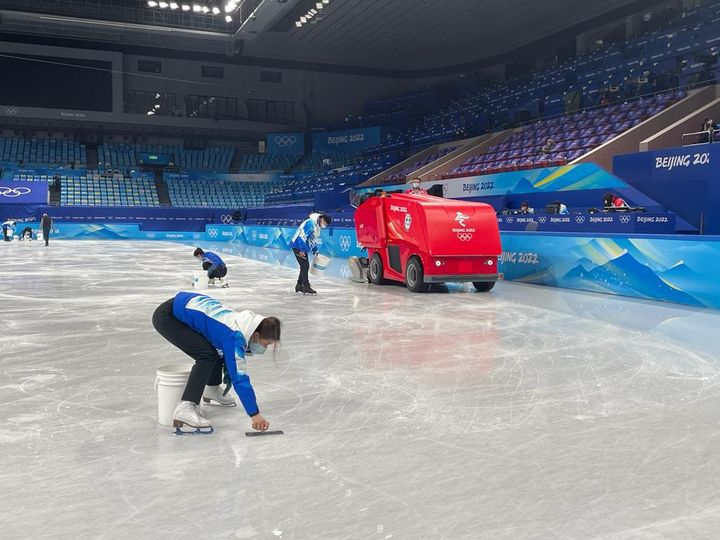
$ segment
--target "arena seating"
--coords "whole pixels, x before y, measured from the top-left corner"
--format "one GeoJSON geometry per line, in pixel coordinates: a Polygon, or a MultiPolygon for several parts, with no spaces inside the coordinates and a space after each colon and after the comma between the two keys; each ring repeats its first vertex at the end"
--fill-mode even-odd
{"type": "Polygon", "coordinates": [[[254,172],[279,170],[283,171],[289,169],[299,161],[303,155],[289,155],[267,154],[246,154],[239,157],[239,170],[242,171],[254,172]]]}
{"type": "Polygon", "coordinates": [[[98,171],[88,170],[85,175],[77,176],[61,176],[61,182],[60,205],[68,206],[160,206],[154,181],[151,175],[136,174],[132,176],[121,174],[106,174],[98,171]]]}
{"type": "Polygon", "coordinates": [[[32,139],[10,138],[0,138],[0,163],[18,163],[22,160],[26,166],[51,165],[59,165],[66,166],[70,164],[74,164],[79,167],[84,166],[87,162],[86,150],[84,145],[71,141],[52,139],[32,139]]]}
{"type": "Polygon", "coordinates": [[[386,178],[387,181],[399,183],[406,181],[407,177],[417,170],[443,157],[457,148],[458,147],[448,147],[437,153],[435,153],[420,160],[416,161],[410,165],[404,168],[400,171],[392,174],[386,178]]]}
{"type": "Polygon", "coordinates": [[[444,176],[448,178],[502,172],[513,170],[560,165],[570,162],[662,110],[685,95],[684,90],[672,93],[659,95],[646,99],[642,99],[547,120],[542,120],[518,130],[507,140],[500,144],[491,147],[485,154],[471,157],[444,176]]]}
{"type": "Polygon", "coordinates": [[[343,191],[360,183],[386,169],[395,163],[398,158],[392,153],[386,153],[358,158],[354,164],[336,170],[319,172],[315,174],[298,179],[273,184],[265,200],[267,204],[272,204],[307,201],[313,200],[315,194],[343,191]]]}
{"type": "Polygon", "coordinates": [[[200,180],[173,178],[166,179],[171,205],[177,207],[204,207],[227,208],[244,208],[264,205],[265,196],[271,186],[267,183],[261,182],[238,182],[214,179],[200,180]]]}
{"type": "MultiPolygon", "coordinates": [[[[717,36],[720,31],[720,3],[715,3],[687,10],[663,29],[647,33],[621,44],[609,44],[542,70],[510,78],[500,83],[487,85],[476,79],[466,78],[456,83],[434,89],[437,96],[454,96],[446,101],[437,97],[437,110],[415,122],[407,130],[389,135],[372,152],[418,146],[481,133],[487,128],[497,129],[535,118],[547,118],[585,108],[593,108],[607,101],[618,103],[672,89],[711,83],[720,78],[720,65],[713,61],[700,61],[704,57],[711,59],[718,56],[717,36]]],[[[413,96],[402,96],[394,99],[368,103],[367,108],[376,115],[412,109],[413,96]]]]}
{"type": "Polygon", "coordinates": [[[98,147],[98,162],[102,168],[107,165],[124,170],[138,167],[138,154],[143,153],[166,154],[173,156],[173,164],[184,170],[202,170],[222,172],[228,172],[233,158],[234,148],[227,146],[215,146],[202,150],[189,150],[173,145],[137,144],[104,144],[98,147]]]}

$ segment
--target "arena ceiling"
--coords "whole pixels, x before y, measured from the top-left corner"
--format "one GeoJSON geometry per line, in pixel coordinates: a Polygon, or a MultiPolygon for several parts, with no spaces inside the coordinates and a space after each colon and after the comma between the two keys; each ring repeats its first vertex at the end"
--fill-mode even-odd
{"type": "Polygon", "coordinates": [[[152,46],[163,49],[197,51],[262,59],[403,71],[431,70],[450,65],[461,65],[495,58],[553,35],[591,23],[596,24],[659,4],[658,0],[604,0],[600,2],[581,2],[568,0],[239,0],[230,12],[231,22],[225,20],[228,0],[177,1],[177,7],[148,7],[148,0],[1,0],[0,5],[0,31],[4,34],[39,34],[128,45],[152,46]],[[207,6],[206,13],[195,11],[194,4],[207,6]],[[185,12],[181,4],[189,4],[185,12]]]}

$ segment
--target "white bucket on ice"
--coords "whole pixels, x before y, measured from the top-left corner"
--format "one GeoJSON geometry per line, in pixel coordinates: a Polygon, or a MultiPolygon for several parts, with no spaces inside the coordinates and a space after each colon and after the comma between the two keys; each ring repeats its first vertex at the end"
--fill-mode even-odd
{"type": "Polygon", "coordinates": [[[206,273],[201,274],[194,274],[192,280],[192,288],[197,289],[209,289],[209,279],[206,273]]]}
{"type": "Polygon", "coordinates": [[[44,238],[43,233],[42,231],[38,231],[36,235],[36,237],[38,241],[42,241],[44,238]]]}
{"type": "Polygon", "coordinates": [[[312,265],[310,269],[310,273],[318,276],[323,274],[327,268],[330,262],[330,258],[321,254],[315,255],[315,257],[312,265]]]}
{"type": "Polygon", "coordinates": [[[181,398],[191,370],[193,366],[188,364],[182,365],[174,365],[161,367],[157,371],[155,385],[158,401],[158,421],[161,425],[172,426],[174,410],[181,398]]]}

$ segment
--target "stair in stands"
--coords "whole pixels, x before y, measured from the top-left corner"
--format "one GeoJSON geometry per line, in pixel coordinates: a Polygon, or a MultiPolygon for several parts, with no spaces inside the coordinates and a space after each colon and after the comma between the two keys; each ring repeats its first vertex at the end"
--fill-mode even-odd
{"type": "Polygon", "coordinates": [[[48,201],[49,205],[54,206],[59,206],[61,201],[61,186],[59,181],[51,182],[49,186],[49,196],[48,201]]]}
{"type": "Polygon", "coordinates": [[[98,169],[98,158],[97,145],[92,145],[87,142],[86,147],[87,168],[95,170],[98,169]]]}
{"type": "Polygon", "coordinates": [[[162,206],[171,206],[171,202],[168,190],[168,186],[162,177],[162,173],[160,171],[156,171],[155,176],[155,185],[158,197],[159,204],[162,206]]]}
{"type": "Polygon", "coordinates": [[[240,168],[242,161],[243,154],[236,148],[230,165],[229,172],[232,174],[239,174],[240,168]]]}

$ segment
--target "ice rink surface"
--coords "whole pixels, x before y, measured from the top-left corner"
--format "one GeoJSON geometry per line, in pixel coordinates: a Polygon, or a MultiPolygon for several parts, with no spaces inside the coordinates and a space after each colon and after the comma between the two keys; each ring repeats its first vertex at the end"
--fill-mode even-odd
{"type": "Polygon", "coordinates": [[[154,331],[149,320],[156,306],[187,285],[198,268],[190,246],[156,242],[54,241],[50,245],[0,245],[0,425],[2,516],[2,539],[359,539],[598,539],[717,538],[720,530],[720,403],[718,343],[719,313],[614,297],[505,283],[486,295],[458,286],[427,294],[413,294],[398,286],[375,287],[332,278],[313,278],[319,297],[295,296],[295,269],[229,256],[231,289],[211,292],[232,306],[280,317],[284,323],[283,345],[275,360],[269,355],[249,360],[249,370],[263,414],[284,436],[246,438],[250,423],[242,409],[204,408],[216,429],[213,435],[178,437],[156,423],[155,369],[188,360],[154,331]]]}

